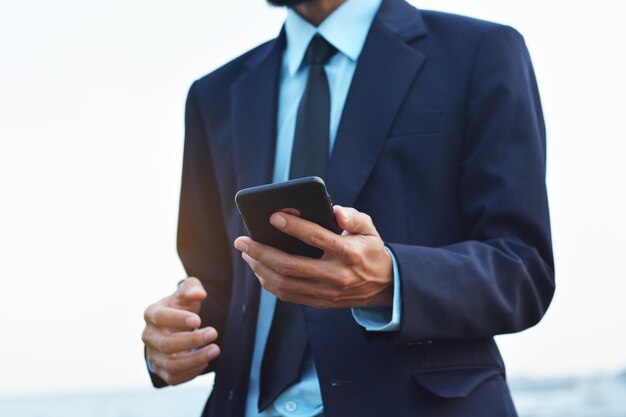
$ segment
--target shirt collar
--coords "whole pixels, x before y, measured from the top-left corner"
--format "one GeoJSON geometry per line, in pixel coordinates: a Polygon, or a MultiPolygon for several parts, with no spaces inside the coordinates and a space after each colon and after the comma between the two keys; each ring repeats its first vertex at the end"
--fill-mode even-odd
{"type": "Polygon", "coordinates": [[[319,33],[323,37],[338,50],[353,61],[357,60],[362,50],[372,22],[380,5],[383,0],[347,0],[340,6],[317,27],[305,20],[292,8],[288,9],[285,26],[287,45],[284,55],[289,75],[293,76],[300,66],[307,48],[314,35],[319,33]]]}

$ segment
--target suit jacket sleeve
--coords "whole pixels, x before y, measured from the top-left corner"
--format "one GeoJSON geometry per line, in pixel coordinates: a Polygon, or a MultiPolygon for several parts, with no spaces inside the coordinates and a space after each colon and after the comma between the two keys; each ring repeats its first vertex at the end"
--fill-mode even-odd
{"type": "MultiPolygon", "coordinates": [[[[232,278],[229,245],[224,225],[219,195],[212,164],[212,160],[196,96],[196,83],[190,89],[187,99],[185,117],[185,139],[177,243],[178,253],[188,276],[193,276],[200,279],[207,293],[207,297],[202,304],[200,315],[203,327],[210,326],[215,327],[219,336],[224,330],[229,303],[232,278]]],[[[159,387],[167,385],[161,378],[152,373],[150,375],[154,386],[159,387]]],[[[213,371],[219,358],[210,364],[204,373],[213,371]]]]}
{"type": "Polygon", "coordinates": [[[459,207],[466,233],[466,240],[448,246],[435,248],[389,243],[399,265],[402,291],[401,329],[392,336],[368,331],[367,336],[372,339],[392,343],[426,343],[438,339],[473,339],[520,331],[537,323],[546,311],[554,292],[554,278],[548,207],[545,184],[545,130],[535,78],[529,56],[521,35],[511,28],[501,26],[484,38],[477,52],[468,93],[464,155],[459,181],[459,207]]]}

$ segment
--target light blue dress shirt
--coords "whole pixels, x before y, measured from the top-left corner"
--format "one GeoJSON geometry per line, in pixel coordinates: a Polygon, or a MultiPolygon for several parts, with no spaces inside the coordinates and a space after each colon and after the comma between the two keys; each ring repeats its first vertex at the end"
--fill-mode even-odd
{"type": "MultiPolygon", "coordinates": [[[[319,33],[339,51],[325,65],[331,95],[330,134],[329,156],[332,151],[339,122],[358,59],[368,32],[382,0],[348,0],[323,21],[319,27],[315,27],[301,17],[293,9],[288,9],[285,27],[287,42],[283,57],[280,79],[277,125],[277,142],[273,178],[274,182],[286,181],[289,176],[291,156],[294,138],[298,105],[304,93],[308,72],[307,66],[302,64],[306,50],[313,36],[319,33]]],[[[307,357],[301,380],[278,397],[272,406],[263,412],[258,413],[260,370],[265,347],[270,330],[276,299],[274,295],[262,289],[260,301],[246,410],[246,417],[310,417],[323,415],[323,407],[319,383],[312,356],[307,357]]],[[[392,253],[394,282],[393,308],[356,308],[351,310],[357,323],[370,331],[393,331],[398,329],[400,324],[400,284],[397,263],[392,253]]]]}

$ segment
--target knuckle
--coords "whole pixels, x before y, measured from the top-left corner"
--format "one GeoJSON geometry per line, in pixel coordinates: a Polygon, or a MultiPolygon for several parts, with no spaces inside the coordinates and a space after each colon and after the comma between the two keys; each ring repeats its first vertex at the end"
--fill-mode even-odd
{"type": "Polygon", "coordinates": [[[290,276],[295,274],[297,270],[294,260],[288,258],[281,261],[278,266],[278,271],[281,275],[285,275],[290,276]]]}
{"type": "Polygon", "coordinates": [[[278,287],[276,287],[274,291],[274,293],[278,299],[279,299],[282,301],[288,301],[287,298],[287,293],[282,288],[278,287]]]}
{"type": "Polygon", "coordinates": [[[338,289],[345,291],[351,288],[352,281],[350,276],[347,272],[343,271],[338,274],[338,275],[336,279],[338,289]]]}
{"type": "Polygon", "coordinates": [[[177,371],[177,367],[176,362],[170,359],[165,359],[163,363],[162,367],[169,375],[173,374],[177,371]]]}
{"type": "Polygon", "coordinates": [[[262,280],[262,284],[265,289],[270,292],[276,295],[277,295],[280,290],[279,289],[275,283],[275,282],[267,280],[262,280]]]}
{"type": "Polygon", "coordinates": [[[275,285],[277,290],[283,292],[281,293],[285,293],[287,291],[288,287],[287,281],[286,279],[282,279],[278,278],[280,279],[276,279],[276,283],[275,285]]]}
{"type": "Polygon", "coordinates": [[[160,327],[162,326],[162,319],[161,315],[157,309],[154,309],[151,313],[151,320],[155,327],[160,327]]]}
{"type": "Polygon", "coordinates": [[[329,295],[329,300],[333,303],[335,303],[340,300],[341,296],[341,292],[338,290],[332,290],[329,295]]]}
{"type": "Polygon", "coordinates": [[[166,372],[167,372],[173,376],[176,376],[184,370],[184,364],[183,364],[179,361],[172,359],[168,359],[167,363],[165,367],[166,372]]]}
{"type": "Polygon", "coordinates": [[[144,310],[144,321],[147,323],[152,323],[156,325],[156,322],[155,311],[157,308],[157,303],[153,303],[144,310]]]}
{"type": "Polygon", "coordinates": [[[284,294],[282,290],[277,288],[274,291],[275,296],[282,301],[285,301],[284,296],[284,294]]]}
{"type": "Polygon", "coordinates": [[[359,248],[355,242],[350,243],[352,244],[346,243],[340,246],[339,251],[340,256],[347,262],[350,264],[360,261],[361,257],[361,252],[360,254],[359,248]]]}
{"type": "Polygon", "coordinates": [[[147,345],[150,341],[150,334],[148,329],[149,328],[145,327],[141,335],[141,339],[143,343],[147,345]]]}
{"type": "Polygon", "coordinates": [[[362,256],[360,252],[351,247],[350,247],[345,246],[343,252],[344,258],[349,264],[354,266],[357,265],[361,264],[362,260],[362,256]]]}
{"type": "Polygon", "coordinates": [[[347,212],[346,215],[348,222],[348,223],[353,224],[357,220],[359,213],[357,210],[351,207],[346,209],[347,212]]]}
{"type": "Polygon", "coordinates": [[[174,353],[173,350],[173,345],[169,338],[162,338],[160,341],[158,346],[160,351],[169,354],[174,353]]]}
{"type": "Polygon", "coordinates": [[[310,239],[314,246],[320,246],[325,244],[326,240],[325,235],[320,231],[316,230],[312,232],[311,231],[310,239]]]}
{"type": "Polygon", "coordinates": [[[329,275],[330,280],[334,287],[338,287],[341,288],[346,286],[350,284],[352,275],[351,271],[347,267],[338,268],[329,275]]]}
{"type": "Polygon", "coordinates": [[[295,303],[297,301],[298,297],[296,294],[294,294],[291,292],[283,290],[281,296],[282,296],[281,300],[287,302],[295,303]]]}

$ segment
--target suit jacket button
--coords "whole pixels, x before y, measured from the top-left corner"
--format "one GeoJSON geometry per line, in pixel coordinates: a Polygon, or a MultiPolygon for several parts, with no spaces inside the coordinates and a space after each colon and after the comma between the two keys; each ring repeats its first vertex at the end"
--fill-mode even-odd
{"type": "Polygon", "coordinates": [[[247,306],[246,304],[242,304],[241,308],[242,316],[245,318],[247,314],[247,306]]]}

